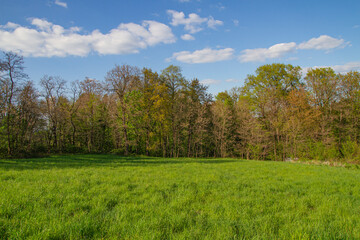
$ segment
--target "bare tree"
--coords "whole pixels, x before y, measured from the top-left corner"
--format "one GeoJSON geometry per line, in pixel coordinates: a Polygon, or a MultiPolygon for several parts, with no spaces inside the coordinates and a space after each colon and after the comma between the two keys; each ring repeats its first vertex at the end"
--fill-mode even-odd
{"type": "Polygon", "coordinates": [[[77,125],[76,125],[74,120],[80,105],[78,100],[80,96],[82,93],[82,89],[81,89],[79,81],[75,81],[71,83],[71,102],[69,111],[70,117],[70,121],[72,128],[72,145],[75,146],[76,138],[77,125]]]}
{"type": "Polygon", "coordinates": [[[27,81],[22,89],[18,95],[18,100],[17,113],[18,111],[16,122],[17,129],[12,133],[17,135],[16,140],[17,145],[16,149],[21,149],[25,152],[30,152],[33,141],[34,135],[36,130],[36,126],[39,125],[40,116],[40,112],[38,98],[38,94],[31,81],[27,81]]]}
{"type": "Polygon", "coordinates": [[[49,142],[52,142],[53,147],[57,152],[58,148],[58,130],[60,114],[59,107],[59,102],[60,98],[64,96],[65,88],[65,80],[59,77],[54,77],[45,75],[40,81],[40,83],[43,89],[42,95],[45,99],[45,112],[48,122],[48,127],[51,133],[49,137],[49,142]]]}
{"type": "Polygon", "coordinates": [[[85,133],[88,151],[90,152],[95,150],[95,145],[97,133],[96,129],[98,124],[96,120],[96,114],[98,111],[99,105],[101,101],[102,93],[102,88],[100,83],[96,79],[86,78],[80,82],[80,88],[82,93],[79,98],[80,106],[81,111],[80,111],[79,115],[81,118],[84,126],[87,132],[85,133]]]}
{"type": "Polygon", "coordinates": [[[23,57],[16,54],[12,52],[5,52],[3,59],[1,62],[1,70],[2,74],[1,79],[1,83],[2,101],[4,106],[4,110],[6,121],[6,128],[7,142],[8,154],[11,155],[13,154],[14,140],[12,136],[12,130],[13,126],[12,120],[14,116],[14,103],[13,103],[15,95],[22,80],[26,79],[27,75],[23,72],[24,68],[23,63],[24,65],[23,57]]]}
{"type": "Polygon", "coordinates": [[[116,94],[119,102],[120,114],[117,116],[121,119],[122,125],[123,139],[125,150],[125,155],[128,155],[129,151],[128,123],[128,106],[125,100],[127,92],[128,93],[137,87],[140,80],[140,70],[136,67],[131,66],[127,65],[121,65],[123,66],[116,65],[113,69],[108,72],[106,77],[107,89],[108,91],[116,94]]]}

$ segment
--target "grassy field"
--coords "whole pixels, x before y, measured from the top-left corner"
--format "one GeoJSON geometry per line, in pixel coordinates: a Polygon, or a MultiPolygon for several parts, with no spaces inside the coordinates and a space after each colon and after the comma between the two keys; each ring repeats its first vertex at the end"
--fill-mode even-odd
{"type": "Polygon", "coordinates": [[[109,155],[72,155],[37,159],[9,160],[0,160],[0,239],[171,239],[360,239],[360,170],[339,167],[317,166],[289,163],[251,161],[231,159],[174,159],[152,158],[128,158],[109,155]]]}

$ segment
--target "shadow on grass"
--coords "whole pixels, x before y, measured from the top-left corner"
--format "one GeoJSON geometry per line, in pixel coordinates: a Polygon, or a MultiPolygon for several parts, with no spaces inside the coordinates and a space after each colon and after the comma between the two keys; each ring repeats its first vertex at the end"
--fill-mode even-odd
{"type": "Polygon", "coordinates": [[[114,167],[112,168],[127,166],[132,166],[136,167],[141,166],[149,166],[171,164],[190,164],[194,163],[209,164],[219,164],[242,161],[241,160],[229,159],[207,159],[185,158],[164,158],[142,157],[125,157],[113,155],[100,155],[91,154],[87,155],[66,155],[54,156],[43,158],[19,159],[0,159],[0,169],[7,170],[51,169],[56,168],[62,169],[63,168],[74,168],[97,167],[114,167]]]}

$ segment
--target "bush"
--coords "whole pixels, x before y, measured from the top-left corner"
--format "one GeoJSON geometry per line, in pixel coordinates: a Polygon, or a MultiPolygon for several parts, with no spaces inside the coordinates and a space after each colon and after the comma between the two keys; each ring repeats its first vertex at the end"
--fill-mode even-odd
{"type": "Polygon", "coordinates": [[[124,149],[113,149],[112,151],[111,149],[111,154],[113,154],[123,156],[125,153],[124,149]]]}
{"type": "Polygon", "coordinates": [[[311,159],[309,160],[327,161],[332,160],[339,159],[339,152],[336,147],[335,144],[327,145],[321,142],[317,142],[309,141],[305,148],[302,149],[302,158],[311,159]]]}
{"type": "Polygon", "coordinates": [[[345,160],[360,160],[360,148],[359,144],[356,141],[348,140],[346,142],[342,144],[341,149],[341,151],[345,160]]]}
{"type": "Polygon", "coordinates": [[[260,159],[262,151],[262,146],[260,144],[256,145],[253,145],[249,144],[248,147],[250,155],[250,159],[260,159]]]}
{"type": "Polygon", "coordinates": [[[77,146],[69,145],[71,146],[67,146],[63,151],[63,152],[68,153],[84,153],[87,151],[82,148],[77,146]]]}

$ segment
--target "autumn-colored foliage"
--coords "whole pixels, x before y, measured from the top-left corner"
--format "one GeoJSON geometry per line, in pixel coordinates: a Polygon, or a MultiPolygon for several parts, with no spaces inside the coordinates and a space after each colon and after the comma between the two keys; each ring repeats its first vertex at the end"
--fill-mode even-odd
{"type": "Polygon", "coordinates": [[[201,84],[198,79],[187,80],[182,74],[179,67],[171,65],[159,73],[146,68],[142,69],[127,65],[117,65],[108,71],[104,82],[89,78],[73,83],[69,87],[61,77],[49,76],[45,75],[40,81],[39,89],[27,78],[23,68],[23,58],[13,53],[4,53],[1,61],[0,104],[0,156],[27,156],[51,153],[74,153],[78,152],[101,153],[114,153],[126,155],[143,155],[167,157],[239,157],[243,158],[281,161],[291,159],[341,160],[354,161],[360,160],[360,72],[337,74],[330,68],[309,69],[306,76],[302,76],[300,67],[283,64],[271,64],[260,66],[253,75],[248,75],[243,86],[219,93],[213,97],[207,91],[207,87],[201,84]]]}

